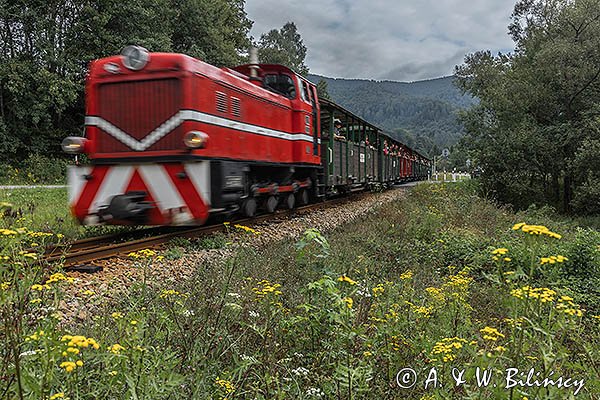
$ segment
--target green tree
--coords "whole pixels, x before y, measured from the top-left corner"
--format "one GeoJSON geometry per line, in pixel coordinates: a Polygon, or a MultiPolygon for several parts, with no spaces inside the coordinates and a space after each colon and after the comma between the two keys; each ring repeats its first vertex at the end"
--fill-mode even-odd
{"type": "Polygon", "coordinates": [[[287,22],[280,30],[274,29],[265,34],[263,34],[257,44],[259,51],[259,59],[261,63],[266,63],[281,64],[286,66],[305,76],[310,71],[304,62],[307,50],[303,43],[301,36],[298,32],[296,25],[292,22],[287,22]]]}
{"type": "Polygon", "coordinates": [[[330,101],[331,97],[328,91],[328,86],[327,81],[323,80],[325,79],[320,79],[316,85],[318,97],[322,99],[326,99],[330,101]]]}
{"type": "Polygon", "coordinates": [[[60,155],[60,142],[63,137],[81,132],[84,113],[84,79],[89,62],[97,58],[118,54],[123,47],[130,44],[139,44],[153,51],[180,51],[218,65],[239,64],[250,43],[248,33],[252,23],[246,17],[243,0],[158,0],[151,2],[136,0],[124,2],[116,0],[86,0],[80,1],[58,0],[0,0],[0,161],[18,161],[33,152],[60,155]]]}
{"type": "Polygon", "coordinates": [[[244,0],[172,0],[175,17],[173,21],[174,30],[172,38],[173,50],[193,56],[209,63],[221,66],[230,66],[238,64],[243,60],[242,54],[248,50],[251,44],[248,34],[253,22],[248,19],[244,10],[244,0]]]}
{"type": "Polygon", "coordinates": [[[488,190],[502,200],[524,207],[533,202],[552,202],[566,210],[570,209],[574,189],[582,183],[574,174],[573,162],[585,139],[594,131],[589,128],[599,123],[597,107],[600,91],[600,0],[557,1],[553,0],[521,0],[515,6],[509,30],[516,46],[512,54],[493,55],[486,50],[466,56],[464,64],[456,68],[458,86],[480,100],[478,104],[461,116],[468,132],[465,142],[484,171],[482,178],[488,190]]]}

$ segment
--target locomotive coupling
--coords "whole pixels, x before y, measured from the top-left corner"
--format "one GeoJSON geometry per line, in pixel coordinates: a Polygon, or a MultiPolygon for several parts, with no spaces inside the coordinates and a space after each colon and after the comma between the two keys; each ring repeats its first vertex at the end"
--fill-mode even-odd
{"type": "Polygon", "coordinates": [[[98,210],[98,218],[103,222],[113,221],[111,222],[120,221],[136,224],[145,224],[147,221],[148,213],[154,206],[153,204],[144,200],[148,194],[143,191],[132,191],[122,195],[115,195],[110,201],[109,205],[102,207],[98,210]]]}

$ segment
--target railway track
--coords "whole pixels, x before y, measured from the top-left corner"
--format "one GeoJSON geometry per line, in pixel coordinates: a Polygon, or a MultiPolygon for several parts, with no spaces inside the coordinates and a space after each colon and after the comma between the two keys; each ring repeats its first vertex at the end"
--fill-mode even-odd
{"type": "MultiPolygon", "coordinates": [[[[56,246],[47,249],[43,260],[50,264],[60,262],[66,267],[70,267],[125,254],[138,250],[160,246],[175,238],[195,238],[212,233],[226,231],[223,223],[204,226],[184,228],[169,228],[166,233],[164,227],[155,227],[142,229],[134,231],[120,232],[116,234],[87,238],[75,241],[66,245],[56,246]]],[[[288,217],[318,209],[354,200],[356,196],[364,195],[364,193],[359,193],[353,196],[337,198],[326,202],[307,205],[290,210],[280,210],[272,214],[264,214],[253,218],[249,218],[232,221],[232,223],[250,225],[288,217]]]]}

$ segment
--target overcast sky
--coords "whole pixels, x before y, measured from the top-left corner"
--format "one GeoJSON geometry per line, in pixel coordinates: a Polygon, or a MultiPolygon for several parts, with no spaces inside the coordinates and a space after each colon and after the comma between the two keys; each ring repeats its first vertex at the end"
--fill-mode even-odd
{"type": "Polygon", "coordinates": [[[255,38],[273,28],[280,28],[288,21],[295,22],[308,50],[306,61],[311,73],[334,77],[377,79],[409,81],[433,78],[452,74],[454,66],[461,63],[465,54],[478,50],[509,51],[513,49],[513,43],[507,33],[509,18],[516,0],[338,0],[246,0],[246,9],[248,16],[254,23],[251,33],[255,38]]]}

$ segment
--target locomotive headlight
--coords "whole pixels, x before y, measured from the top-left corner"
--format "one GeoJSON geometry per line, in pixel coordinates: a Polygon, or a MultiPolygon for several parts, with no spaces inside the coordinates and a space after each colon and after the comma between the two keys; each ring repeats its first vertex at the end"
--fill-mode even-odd
{"type": "Polygon", "coordinates": [[[71,154],[76,154],[83,153],[85,149],[85,145],[88,140],[82,137],[68,137],[62,140],[61,146],[62,150],[66,153],[71,154]]]}
{"type": "Polygon", "coordinates": [[[131,45],[124,48],[121,53],[123,65],[127,68],[136,71],[141,69],[145,67],[149,60],[150,56],[148,50],[140,46],[135,46],[131,45]]]}
{"type": "Polygon", "coordinates": [[[193,149],[204,148],[207,146],[209,137],[206,133],[197,131],[188,131],[185,135],[183,140],[185,145],[189,148],[193,149]]]}

